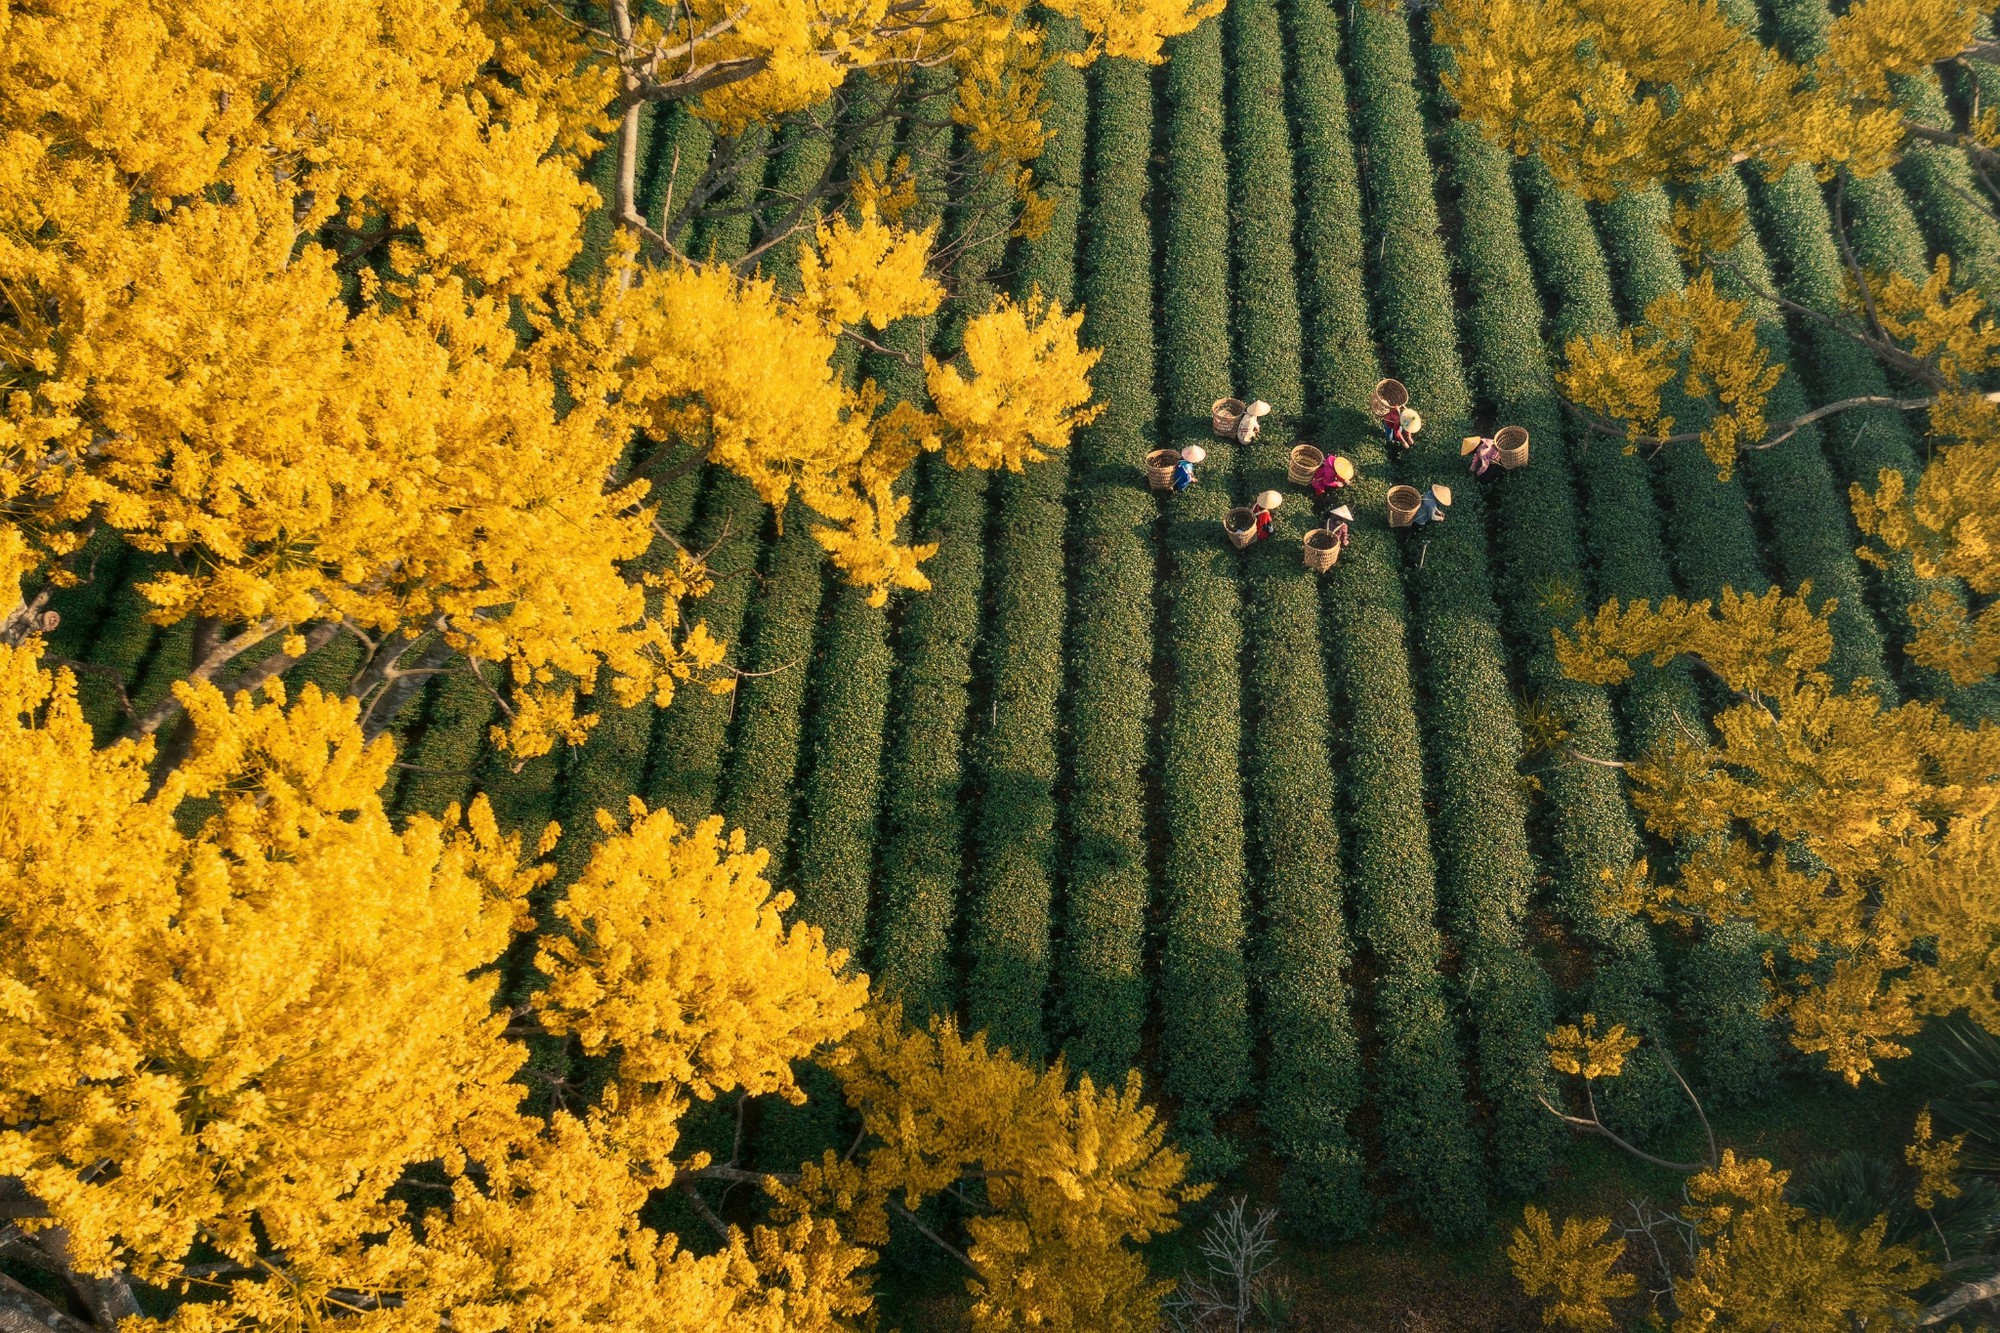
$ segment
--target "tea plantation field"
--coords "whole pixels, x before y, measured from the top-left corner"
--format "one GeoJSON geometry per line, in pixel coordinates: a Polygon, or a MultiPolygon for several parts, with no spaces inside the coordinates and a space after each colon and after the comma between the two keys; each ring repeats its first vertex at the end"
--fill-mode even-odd
{"type": "MultiPolygon", "coordinates": [[[[1906,661],[1908,575],[1858,563],[1846,485],[1918,459],[1904,421],[1848,415],[1750,459],[1726,485],[1695,449],[1644,459],[1580,428],[1555,397],[1551,367],[1564,338],[1610,329],[1683,280],[1657,194],[1588,209],[1454,119],[1422,17],[1322,0],[1236,0],[1150,70],[1117,60],[1051,78],[1042,175],[1056,214],[1037,240],[968,245],[953,273],[958,290],[1039,291],[1084,308],[1103,414],[1064,456],[1015,476],[919,467],[912,527],[940,544],[929,592],[876,607],[833,576],[802,520],[778,526],[742,480],[693,470],[660,492],[661,524],[712,557],[719,584],[698,610],[746,674],[732,696],[685,694],[668,710],[611,708],[583,747],[513,768],[484,745],[494,700],[462,676],[436,683],[401,715],[400,809],[436,809],[482,789],[528,838],[558,819],[565,876],[588,854],[593,812],[636,794],[688,821],[718,813],[772,850],[774,880],[911,1011],[955,1014],[999,1043],[1109,1079],[1136,1065],[1207,1172],[1269,1167],[1292,1226],[1349,1236],[1385,1216],[1450,1238],[1482,1229],[1492,1205],[1536,1190],[1569,1146],[1537,1098],[1554,1094],[1541,1034],[1585,1010],[1664,1040],[1711,1106],[1767,1097],[1785,1062],[1761,1006],[1758,941],[1726,928],[1690,941],[1598,915],[1595,888],[1646,850],[1616,770],[1566,756],[1628,757],[1705,714],[1704,684],[1682,670],[1649,670],[1615,691],[1570,682],[1556,669],[1550,637],[1602,600],[1800,585],[1838,599],[1836,670],[1897,690],[1933,690],[1906,661]],[[1284,480],[1289,447],[1305,440],[1357,462],[1352,547],[1325,576],[1301,566],[1310,497],[1284,480]],[[1404,380],[1426,426],[1407,455],[1390,459],[1364,405],[1382,376],[1404,380]],[[1475,480],[1457,455],[1460,436],[1506,424],[1531,431],[1531,463],[1475,480]],[[1223,539],[1222,512],[1273,486],[1288,493],[1273,539],[1238,553],[1223,539]],[[1449,519],[1418,531],[1387,527],[1387,486],[1451,484],[1449,519]],[[1146,488],[1144,454],[1197,442],[1210,450],[1197,485],[1178,497],[1146,488]],[[1271,402],[1262,437],[1246,447],[1209,437],[1208,404],[1222,395],[1271,402]]],[[[2000,260],[2000,242],[1960,200],[1953,159],[1919,154],[1902,174],[1850,190],[1842,207],[1863,262],[1915,272],[1939,249],[2000,260]]],[[[1808,174],[1749,180],[1745,271],[1811,306],[1837,304],[1843,285],[1828,198],[1808,174]]],[[[56,648],[122,678],[140,707],[188,664],[188,631],[155,632],[130,588],[134,564],[69,595],[56,648]]],[[[1882,388],[1873,365],[1821,331],[1771,320],[1772,357],[1798,368],[1769,414],[1882,388]]],[[[1668,1127],[1685,1105],[1663,1065],[1642,1055],[1606,1116],[1637,1135],[1668,1127]]],[[[648,126],[648,191],[710,151],[704,127],[671,114],[648,126]]],[[[770,1160],[812,1149],[833,1124],[773,1110],[755,1125],[770,1160]]],[[[751,206],[686,238],[699,254],[742,254],[775,207],[751,206]]],[[[770,158],[768,198],[820,172],[825,142],[801,136],[770,158]]],[[[1767,21],[1796,47],[1825,25],[1821,0],[1777,0],[1767,21]]],[[[950,318],[888,333],[891,348],[951,352],[950,318]]],[[[344,681],[352,655],[338,640],[296,669],[303,678],[344,681]]],[[[912,392],[917,372],[875,352],[855,369],[912,392]]],[[[95,722],[114,723],[112,675],[82,684],[95,722]]],[[[516,994],[534,980],[524,956],[508,978],[516,994]]],[[[911,131],[918,163],[944,146],[911,131]]]]}

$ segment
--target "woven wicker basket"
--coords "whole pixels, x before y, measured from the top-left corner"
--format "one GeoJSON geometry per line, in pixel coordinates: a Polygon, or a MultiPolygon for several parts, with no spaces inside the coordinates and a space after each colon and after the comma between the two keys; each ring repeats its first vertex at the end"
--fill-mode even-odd
{"type": "Polygon", "coordinates": [[[1256,539],[1257,533],[1254,510],[1248,506],[1233,508],[1226,512],[1223,522],[1226,534],[1233,546],[1239,549],[1246,547],[1256,539]]]}
{"type": "Polygon", "coordinates": [[[1500,429],[1494,437],[1494,442],[1498,450],[1498,463],[1502,468],[1511,469],[1523,466],[1529,461],[1529,433],[1524,427],[1508,426],[1500,429]]]}
{"type": "Polygon", "coordinates": [[[1222,398],[1214,401],[1211,408],[1211,421],[1212,433],[1219,438],[1233,439],[1238,422],[1246,406],[1242,401],[1232,398],[1222,398]]]}
{"type": "Polygon", "coordinates": [[[1169,449],[1153,450],[1146,455],[1145,469],[1150,487],[1156,490],[1166,490],[1171,488],[1175,466],[1179,460],[1179,452],[1169,449]]]}
{"type": "Polygon", "coordinates": [[[1339,560],[1341,548],[1331,532],[1325,529],[1316,529],[1307,533],[1303,541],[1303,567],[1318,573],[1323,573],[1332,568],[1339,560]]]}
{"type": "Polygon", "coordinates": [[[1295,484],[1304,485],[1311,482],[1316,471],[1324,461],[1325,453],[1310,444],[1298,444],[1291,450],[1288,471],[1288,479],[1295,484]]]}
{"type": "Polygon", "coordinates": [[[1408,485],[1397,485],[1388,489],[1386,497],[1390,527],[1410,527],[1420,504],[1420,495],[1416,488],[1408,485]]]}
{"type": "Polygon", "coordinates": [[[1399,409],[1407,405],[1409,400],[1408,390],[1402,382],[1394,379],[1384,379],[1378,382],[1371,394],[1369,401],[1371,416],[1379,418],[1391,408],[1399,409]]]}

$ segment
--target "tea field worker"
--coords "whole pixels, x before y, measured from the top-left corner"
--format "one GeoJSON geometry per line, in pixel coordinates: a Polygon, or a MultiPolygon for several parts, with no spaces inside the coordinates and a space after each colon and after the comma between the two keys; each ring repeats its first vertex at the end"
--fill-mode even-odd
{"type": "Polygon", "coordinates": [[[1196,480],[1194,466],[1205,461],[1205,451],[1201,446],[1193,445],[1181,450],[1177,461],[1173,469],[1172,490],[1176,493],[1183,491],[1196,480]]]}
{"type": "Polygon", "coordinates": [[[1460,456],[1470,455],[1469,471],[1476,476],[1482,476],[1497,462],[1499,453],[1496,442],[1490,437],[1473,436],[1463,438],[1460,456]]]}
{"type": "Polygon", "coordinates": [[[1333,538],[1338,547],[1346,547],[1350,540],[1349,524],[1354,517],[1349,506],[1341,505],[1330,510],[1327,516],[1328,522],[1327,530],[1333,538]]]}
{"type": "Polygon", "coordinates": [[[1452,502],[1451,490],[1443,484],[1432,484],[1422,498],[1412,521],[1418,526],[1423,526],[1434,520],[1442,521],[1446,516],[1445,512],[1452,502]]]}
{"type": "Polygon", "coordinates": [[[1256,497],[1252,507],[1256,533],[1256,540],[1264,540],[1269,537],[1272,525],[1272,511],[1281,506],[1284,498],[1282,494],[1274,490],[1267,490],[1256,497]]]}
{"type": "Polygon", "coordinates": [[[1272,411],[1269,403],[1258,399],[1247,406],[1237,422],[1235,436],[1239,443],[1246,444],[1254,442],[1259,436],[1261,429],[1261,419],[1272,411]]]}
{"type": "Polygon", "coordinates": [[[1407,407],[1389,409],[1382,417],[1387,443],[1406,450],[1414,444],[1413,436],[1423,428],[1421,415],[1407,407]]]}
{"type": "Polygon", "coordinates": [[[1310,485],[1316,498],[1326,497],[1352,480],[1355,473],[1354,465],[1346,458],[1329,453],[1314,471],[1310,485]]]}

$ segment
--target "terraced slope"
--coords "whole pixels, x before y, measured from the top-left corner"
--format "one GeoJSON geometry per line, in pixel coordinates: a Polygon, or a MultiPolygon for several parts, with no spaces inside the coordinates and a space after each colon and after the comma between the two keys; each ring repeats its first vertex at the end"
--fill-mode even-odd
{"type": "MultiPolygon", "coordinates": [[[[661,525],[711,556],[719,585],[699,610],[745,674],[735,695],[684,694],[669,710],[612,710],[582,748],[513,768],[485,750],[492,690],[448,677],[403,713],[402,810],[437,809],[480,788],[531,838],[552,818],[570,830],[559,869],[573,875],[594,836],[591,814],[636,793],[690,821],[719,813],[765,844],[799,907],[917,1014],[953,1014],[1013,1049],[1113,1079],[1139,1066],[1205,1169],[1269,1156],[1297,1228],[1350,1236],[1384,1215],[1460,1236],[1484,1226],[1490,1202],[1537,1189],[1565,1143],[1543,1111],[1545,1027],[1587,1010],[1668,1040],[1714,1097],[1762,1096],[1770,1060],[1754,940],[1722,930],[1691,946],[1595,914],[1599,871],[1627,867],[1642,843],[1615,769],[1569,757],[1628,758],[1700,712],[1702,686],[1683,671],[1645,671],[1611,692],[1561,678],[1550,636],[1600,600],[1801,583],[1839,599],[1837,669],[1903,694],[1939,688],[1904,659],[1911,572],[1860,566],[1844,488],[1918,459],[1907,421],[1849,418],[1753,459],[1726,485],[1697,451],[1636,458],[1564,419],[1549,374],[1563,339],[1608,329],[1682,281],[1656,194],[1591,212],[1453,120],[1423,35],[1377,7],[1312,0],[1236,0],[1224,17],[1176,41],[1162,70],[1114,62],[1051,74],[1042,175],[1056,208],[1045,233],[968,252],[954,285],[1083,304],[1104,414],[1064,456],[1018,475],[964,474],[929,458],[912,477],[915,530],[942,540],[930,594],[875,608],[831,575],[805,521],[778,525],[739,479],[690,471],[659,491],[661,525]],[[1354,459],[1352,546],[1325,576],[1300,564],[1311,497],[1284,479],[1288,448],[1304,439],[1354,459]],[[1364,405],[1383,373],[1403,378],[1428,422],[1415,449],[1392,460],[1364,405]],[[1458,458],[1459,436],[1508,423],[1531,429],[1528,468],[1474,479],[1458,458]],[[1441,528],[1391,530],[1385,488],[1436,481],[1458,496],[1441,528]],[[1238,552],[1223,539],[1221,514],[1271,487],[1287,494],[1272,540],[1238,552]],[[1144,454],[1200,442],[1210,450],[1196,487],[1176,497],[1145,488],[1144,454]],[[1208,404],[1227,395],[1272,402],[1264,438],[1245,446],[1210,438],[1208,404]]],[[[107,545],[94,580],[64,594],[58,652],[86,664],[85,711],[102,733],[167,686],[191,641],[148,624],[134,585],[152,566],[107,545]]],[[[1839,200],[1868,263],[1918,271],[1942,242],[1989,263],[2000,248],[1955,206],[1950,164],[1927,159],[1839,200]]],[[[1822,308],[1840,297],[1827,196],[1802,172],[1728,191],[1752,210],[1744,274],[1822,308]]],[[[1801,375],[1773,415],[1882,383],[1841,341],[1774,318],[1763,336],[1801,375]]],[[[743,254],[785,193],[826,166],[824,143],[781,129],[762,198],[687,239],[698,254],[743,254]]],[[[650,212],[713,148],[701,125],[670,114],[648,124],[642,194],[650,212]]],[[[1635,1131],[1669,1122],[1681,1102],[1663,1065],[1642,1055],[1609,1110],[1635,1131]]],[[[839,1111],[766,1117],[766,1156],[798,1150],[838,1128],[839,1111]]],[[[1771,30],[1802,50],[1824,29],[1821,0],[1773,0],[1771,30]]],[[[896,350],[950,355],[958,331],[951,319],[890,332],[896,350]]],[[[356,648],[337,639],[295,668],[295,678],[339,682],[356,648]]],[[[922,378],[899,359],[850,366],[915,394],[922,378]]],[[[956,131],[905,125],[898,143],[941,156],[956,131]]],[[[780,246],[762,264],[783,281],[792,261],[780,246]]],[[[515,993],[534,979],[517,957],[507,976],[515,993]]]]}

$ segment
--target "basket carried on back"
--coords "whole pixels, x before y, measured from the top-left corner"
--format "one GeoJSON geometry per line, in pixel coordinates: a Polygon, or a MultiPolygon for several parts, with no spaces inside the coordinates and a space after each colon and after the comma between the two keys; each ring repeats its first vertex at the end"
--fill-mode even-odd
{"type": "Polygon", "coordinates": [[[1409,399],[1408,391],[1402,382],[1394,379],[1384,379],[1378,382],[1371,394],[1369,404],[1371,416],[1379,418],[1392,408],[1399,409],[1407,406],[1409,399]]]}
{"type": "Polygon", "coordinates": [[[1416,488],[1408,485],[1398,485],[1389,488],[1386,496],[1390,526],[1399,528],[1410,526],[1420,505],[1420,495],[1416,488]]]}
{"type": "Polygon", "coordinates": [[[1219,438],[1234,438],[1236,428],[1246,406],[1242,401],[1232,398],[1222,398],[1214,401],[1211,408],[1211,424],[1213,434],[1219,438]]]}
{"type": "Polygon", "coordinates": [[[1324,529],[1315,529],[1306,534],[1303,543],[1303,567],[1318,573],[1324,573],[1336,564],[1340,556],[1341,547],[1331,531],[1324,529]]]}
{"type": "Polygon", "coordinates": [[[1222,519],[1226,534],[1235,548],[1242,549],[1256,539],[1257,529],[1254,510],[1245,506],[1229,509],[1222,519]]]}
{"type": "Polygon", "coordinates": [[[1325,453],[1310,444],[1298,444],[1291,451],[1287,477],[1292,483],[1303,485],[1310,483],[1315,473],[1324,461],[1325,453]]]}
{"type": "Polygon", "coordinates": [[[1524,427],[1508,426],[1500,429],[1493,438],[1498,452],[1497,461],[1501,467],[1511,469],[1524,466],[1529,460],[1529,433],[1524,427]]]}
{"type": "Polygon", "coordinates": [[[1161,449],[1149,452],[1146,456],[1145,469],[1150,487],[1156,490],[1171,489],[1175,468],[1180,456],[1177,450],[1161,449]]]}

